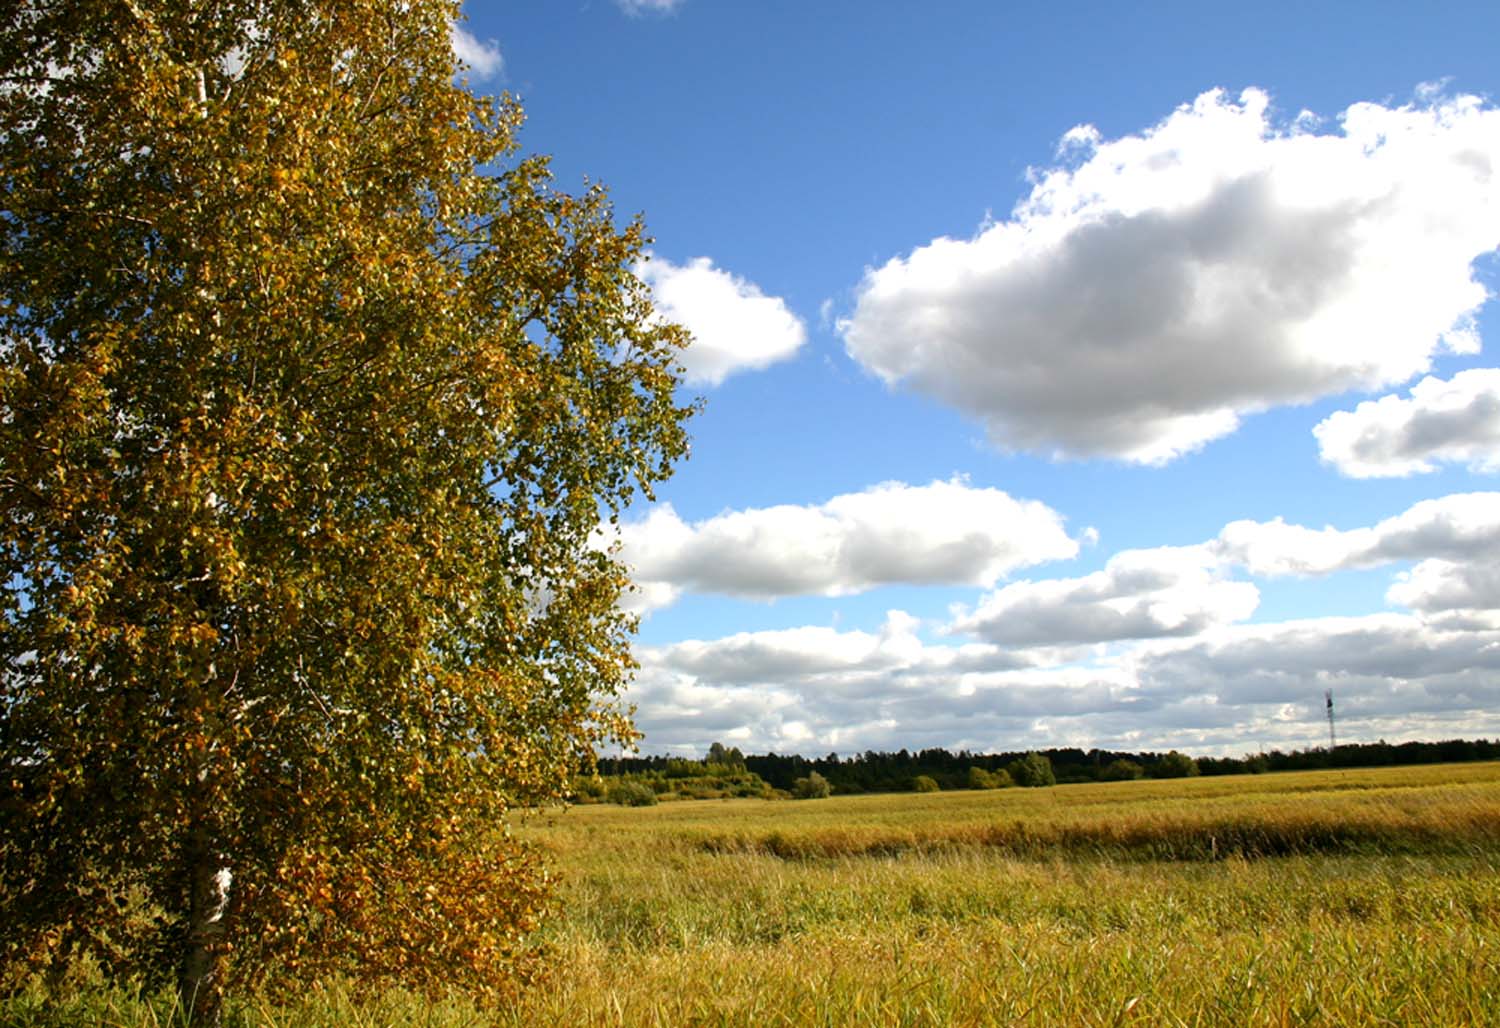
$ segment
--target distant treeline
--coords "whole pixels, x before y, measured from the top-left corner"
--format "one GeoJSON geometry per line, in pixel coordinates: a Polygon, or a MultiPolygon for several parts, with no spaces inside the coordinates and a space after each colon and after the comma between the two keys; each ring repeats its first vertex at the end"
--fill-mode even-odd
{"type": "MultiPolygon", "coordinates": [[[[1132,777],[1180,777],[1187,763],[1195,765],[1197,774],[1212,775],[1461,762],[1500,759],[1500,739],[1393,743],[1357,743],[1288,752],[1277,750],[1240,757],[1198,757],[1185,761],[1182,754],[1057,748],[1035,751],[1048,759],[1057,783],[1086,782],[1132,777]]],[[[745,755],[716,744],[708,760],[744,769],[777,790],[794,791],[797,781],[817,772],[840,794],[909,791],[918,777],[929,777],[945,790],[972,787],[971,768],[997,773],[1013,767],[1028,755],[1020,752],[977,754],[962,750],[955,753],[942,748],[887,753],[870,751],[846,757],[833,753],[817,758],[779,754],[745,755]]],[[[704,763],[663,756],[601,758],[599,770],[603,775],[681,776],[703,773],[704,763]]]]}

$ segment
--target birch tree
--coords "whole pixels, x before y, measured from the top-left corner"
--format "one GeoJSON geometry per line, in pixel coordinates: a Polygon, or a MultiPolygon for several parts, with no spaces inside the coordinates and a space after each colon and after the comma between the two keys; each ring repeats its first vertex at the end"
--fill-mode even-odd
{"type": "Polygon", "coordinates": [[[112,968],[172,974],[194,1022],[214,1022],[225,985],[275,966],[295,977],[340,970],[417,985],[443,980],[502,990],[527,972],[527,934],[547,901],[545,871],[504,830],[508,811],[557,799],[602,742],[633,737],[619,694],[631,671],[622,566],[597,546],[597,526],[666,476],[686,451],[685,408],[674,397],[684,331],[659,319],[631,269],[646,245],[638,222],[620,227],[603,191],[558,192],[543,158],[520,156],[518,105],[469,93],[449,45],[455,5],[437,0],[23,0],[0,35],[0,807],[0,960],[9,974],[91,953],[112,968]]]}

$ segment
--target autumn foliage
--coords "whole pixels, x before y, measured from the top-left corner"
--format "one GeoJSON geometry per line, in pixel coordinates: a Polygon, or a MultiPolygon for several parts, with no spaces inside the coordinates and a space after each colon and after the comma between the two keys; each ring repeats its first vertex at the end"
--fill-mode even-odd
{"type": "Polygon", "coordinates": [[[657,318],[633,269],[646,243],[638,223],[619,229],[603,191],[557,192],[542,158],[518,156],[514,102],[476,98],[457,81],[449,36],[455,5],[433,0],[25,1],[0,31],[0,859],[0,961],[9,974],[90,952],[118,970],[174,975],[199,1016],[212,1017],[223,983],[264,973],[316,974],[335,967],[416,985],[452,980],[500,990],[524,962],[525,940],[548,895],[544,870],[504,829],[508,811],[560,797],[602,741],[632,736],[617,697],[631,670],[621,566],[598,546],[597,525],[667,474],[686,450],[685,409],[673,400],[682,330],[657,318]]]}

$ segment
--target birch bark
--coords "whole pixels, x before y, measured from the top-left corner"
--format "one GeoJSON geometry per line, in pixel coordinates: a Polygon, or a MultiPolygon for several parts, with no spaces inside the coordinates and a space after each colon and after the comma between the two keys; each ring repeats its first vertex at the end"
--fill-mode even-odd
{"type": "Polygon", "coordinates": [[[188,1025],[194,1028],[214,1028],[219,1024],[224,992],[223,973],[228,910],[232,884],[232,873],[227,861],[204,837],[195,842],[190,862],[191,892],[188,928],[178,985],[179,1004],[188,1025]]]}

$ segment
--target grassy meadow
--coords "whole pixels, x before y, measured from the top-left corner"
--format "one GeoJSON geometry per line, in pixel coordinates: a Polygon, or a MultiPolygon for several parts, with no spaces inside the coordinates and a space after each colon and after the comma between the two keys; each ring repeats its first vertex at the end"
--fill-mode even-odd
{"type": "MultiPolygon", "coordinates": [[[[830,1025],[1500,1025],[1500,764],[1473,764],[789,801],[686,801],[636,809],[599,804],[536,816],[521,831],[556,857],[562,906],[541,940],[555,951],[555,974],[511,1009],[478,1013],[459,999],[442,1005],[395,994],[355,1001],[336,983],[288,1003],[251,1002],[230,1020],[249,1025],[830,1025]]],[[[40,998],[0,1006],[4,1024],[162,1024],[161,1006],[96,993],[44,1015],[40,998]]]]}

